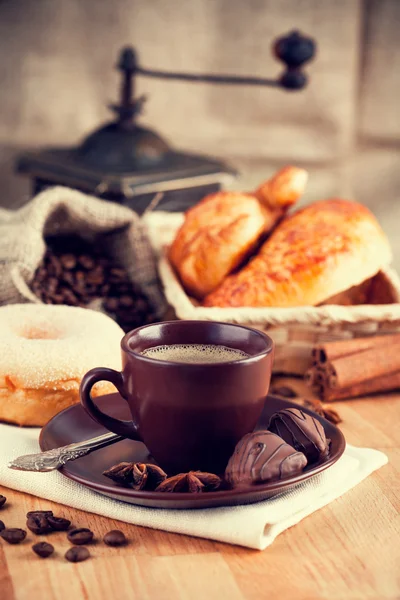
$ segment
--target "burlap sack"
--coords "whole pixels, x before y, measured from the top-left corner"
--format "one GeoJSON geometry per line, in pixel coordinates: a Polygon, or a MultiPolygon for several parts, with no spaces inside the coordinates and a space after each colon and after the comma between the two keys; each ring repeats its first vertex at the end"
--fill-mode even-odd
{"type": "Polygon", "coordinates": [[[166,306],[159,284],[155,259],[145,226],[138,215],[129,208],[86,195],[78,191],[62,187],[54,187],[44,191],[32,199],[28,204],[16,211],[0,210],[0,305],[24,302],[41,302],[29,288],[37,267],[41,261],[46,249],[44,238],[48,235],[77,233],[86,236],[98,233],[109,234],[104,238],[108,251],[127,271],[132,281],[145,293],[152,304],[157,315],[161,317],[166,306]]]}

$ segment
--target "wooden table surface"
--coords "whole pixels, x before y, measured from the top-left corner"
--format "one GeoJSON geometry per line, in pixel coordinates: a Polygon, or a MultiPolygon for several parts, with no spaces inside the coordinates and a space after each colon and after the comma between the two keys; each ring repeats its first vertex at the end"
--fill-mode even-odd
{"type": "Polygon", "coordinates": [[[39,539],[29,532],[24,544],[12,546],[0,541],[0,600],[80,600],[127,599],[250,600],[271,599],[287,600],[383,598],[400,599],[400,433],[400,393],[385,396],[334,403],[343,419],[342,429],[349,443],[380,449],[388,455],[389,463],[345,495],[280,535],[272,546],[261,552],[240,547],[129,525],[38,499],[32,496],[0,487],[0,493],[8,497],[7,505],[0,511],[0,516],[7,526],[24,527],[26,511],[36,509],[52,509],[56,514],[70,518],[75,525],[91,527],[99,540],[108,530],[121,528],[129,538],[129,545],[121,549],[106,547],[102,542],[90,546],[92,558],[80,564],[70,564],[62,557],[69,546],[65,533],[52,534],[48,539],[56,547],[56,554],[44,561],[32,553],[31,545],[39,539]]]}

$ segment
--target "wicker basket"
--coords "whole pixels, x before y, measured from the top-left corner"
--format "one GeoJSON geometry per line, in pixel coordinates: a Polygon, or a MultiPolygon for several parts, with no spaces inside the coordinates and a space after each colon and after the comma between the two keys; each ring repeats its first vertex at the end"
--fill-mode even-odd
{"type": "Polygon", "coordinates": [[[275,341],[275,353],[274,372],[301,375],[311,366],[311,350],[314,345],[322,342],[396,332],[400,331],[400,280],[395,271],[389,268],[382,270],[377,276],[379,284],[379,295],[385,297],[385,304],[374,304],[350,306],[328,305],[313,307],[283,308],[206,308],[199,306],[187,295],[166,256],[166,251],[183,219],[183,214],[172,214],[159,212],[146,217],[153,245],[159,255],[159,271],[166,298],[178,318],[232,322],[257,328],[268,333],[275,341]]]}

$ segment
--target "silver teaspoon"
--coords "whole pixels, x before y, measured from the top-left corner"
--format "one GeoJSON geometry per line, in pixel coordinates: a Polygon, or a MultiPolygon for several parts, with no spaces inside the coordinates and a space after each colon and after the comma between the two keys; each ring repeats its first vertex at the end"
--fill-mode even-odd
{"type": "Polygon", "coordinates": [[[97,437],[39,453],[21,456],[15,459],[8,464],[8,468],[24,471],[49,472],[57,469],[68,462],[85,456],[93,451],[117,442],[125,438],[113,433],[107,433],[97,437]]]}

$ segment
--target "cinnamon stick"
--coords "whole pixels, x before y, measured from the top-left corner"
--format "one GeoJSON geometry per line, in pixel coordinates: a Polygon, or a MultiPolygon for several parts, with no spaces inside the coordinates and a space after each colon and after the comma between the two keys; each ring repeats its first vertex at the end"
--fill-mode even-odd
{"type": "Polygon", "coordinates": [[[343,356],[329,362],[328,375],[329,386],[333,388],[346,388],[360,383],[364,381],[399,371],[400,371],[400,343],[385,346],[379,345],[376,347],[346,356],[343,356]]]}
{"type": "Polygon", "coordinates": [[[340,357],[354,354],[362,351],[367,350],[381,346],[385,346],[391,344],[400,344],[400,334],[394,334],[392,335],[370,336],[361,338],[357,338],[349,340],[342,340],[330,342],[316,346],[312,351],[312,355],[315,363],[324,363],[340,357]]]}
{"type": "Polygon", "coordinates": [[[400,388],[400,370],[390,374],[385,374],[371,379],[367,379],[357,384],[343,388],[337,387],[331,387],[329,384],[329,374],[320,370],[318,373],[310,373],[310,371],[318,371],[314,368],[308,371],[306,381],[315,393],[323,400],[328,402],[338,400],[372,394],[378,392],[388,391],[400,388]],[[312,380],[312,384],[308,383],[312,380]]]}
{"type": "Polygon", "coordinates": [[[305,372],[304,376],[304,380],[307,385],[316,391],[320,390],[321,385],[327,384],[328,374],[326,373],[326,369],[322,369],[316,366],[314,366],[305,372]]]}
{"type": "Polygon", "coordinates": [[[321,387],[320,392],[322,400],[327,401],[332,401],[361,396],[366,396],[375,393],[389,391],[400,388],[400,371],[398,371],[387,375],[385,374],[372,379],[366,380],[355,385],[343,388],[337,388],[321,387]]]}
{"type": "Polygon", "coordinates": [[[313,366],[305,373],[305,381],[323,400],[330,401],[347,398],[400,388],[400,335],[388,335],[335,342],[330,342],[316,347],[313,352],[314,358],[313,366]]]}
{"type": "Polygon", "coordinates": [[[323,398],[325,389],[330,387],[328,381],[329,375],[326,369],[322,369],[318,367],[312,367],[305,373],[304,378],[306,383],[312,390],[316,394],[321,398],[323,398]]]}

